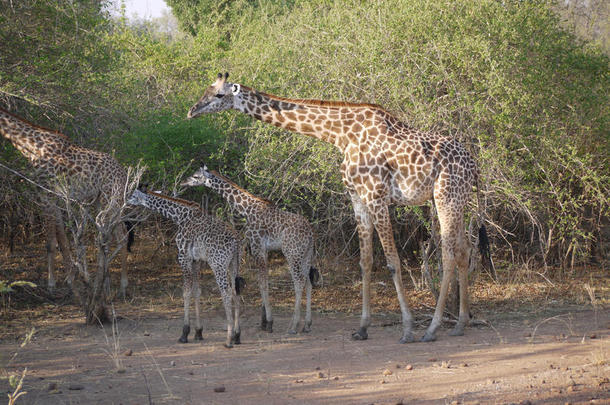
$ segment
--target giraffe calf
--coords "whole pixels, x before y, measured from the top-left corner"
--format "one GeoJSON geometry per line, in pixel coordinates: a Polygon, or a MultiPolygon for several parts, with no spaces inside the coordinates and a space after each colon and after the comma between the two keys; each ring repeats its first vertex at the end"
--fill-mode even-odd
{"type": "Polygon", "coordinates": [[[190,321],[189,314],[191,293],[194,297],[196,322],[195,340],[203,340],[200,315],[200,297],[199,274],[201,262],[207,262],[213,272],[221,294],[227,318],[227,335],[225,347],[229,348],[236,344],[240,344],[239,300],[237,296],[245,285],[244,279],[238,276],[241,247],[240,236],[229,225],[203,211],[197,203],[167,196],[159,193],[136,190],[127,200],[128,204],[142,206],[156,212],[173,221],[178,227],[176,242],[178,250],[178,260],[183,273],[184,322],[182,334],[178,341],[187,344],[190,331],[190,321]]]}
{"type": "Polygon", "coordinates": [[[203,166],[181,184],[192,186],[203,185],[219,193],[236,210],[246,218],[247,223],[245,232],[249,245],[251,255],[258,270],[259,284],[263,303],[261,319],[261,329],[272,332],[273,321],[269,299],[268,280],[268,252],[281,250],[288,263],[295,290],[295,302],[293,315],[288,332],[295,335],[300,320],[301,300],[304,287],[306,291],[306,313],[302,332],[310,332],[312,323],[311,312],[311,301],[312,285],[316,284],[319,277],[318,269],[311,267],[314,248],[313,232],[307,219],[300,215],[282,210],[270,202],[250,193],[216,171],[208,171],[207,167],[203,166]]]}

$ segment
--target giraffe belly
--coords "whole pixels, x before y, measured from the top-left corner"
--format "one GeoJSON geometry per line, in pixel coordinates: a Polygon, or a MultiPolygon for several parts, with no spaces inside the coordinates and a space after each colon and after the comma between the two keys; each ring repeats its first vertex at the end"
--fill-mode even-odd
{"type": "Polygon", "coordinates": [[[281,250],[282,246],[282,241],[278,238],[265,237],[263,241],[263,244],[267,252],[268,251],[276,251],[281,250]]]}
{"type": "Polygon", "coordinates": [[[404,181],[393,187],[391,195],[392,197],[392,203],[402,206],[417,206],[422,205],[433,198],[433,185],[425,184],[414,184],[411,182],[404,181]]]}

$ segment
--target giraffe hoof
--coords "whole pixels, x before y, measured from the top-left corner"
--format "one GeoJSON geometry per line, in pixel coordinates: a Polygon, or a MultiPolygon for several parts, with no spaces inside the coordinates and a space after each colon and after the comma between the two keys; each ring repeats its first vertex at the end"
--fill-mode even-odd
{"type": "Polygon", "coordinates": [[[178,340],[179,343],[184,343],[182,344],[188,343],[188,338],[184,336],[181,336],[178,340]]]}
{"type": "Polygon", "coordinates": [[[464,328],[462,327],[458,327],[456,326],[455,328],[451,330],[448,334],[451,336],[463,336],[464,334],[464,328]]]}
{"type": "Polygon", "coordinates": [[[290,329],[287,333],[291,335],[293,335],[297,334],[297,333],[296,329],[290,329]]]}
{"type": "Polygon", "coordinates": [[[400,340],[399,341],[400,344],[411,343],[415,341],[413,334],[410,332],[402,336],[400,340]]]}
{"type": "Polygon", "coordinates": [[[421,342],[431,342],[436,341],[436,336],[437,335],[426,332],[422,338],[421,337],[421,342]]]}
{"type": "Polygon", "coordinates": [[[229,349],[233,348],[233,344],[231,343],[225,343],[224,346],[225,348],[229,349]]]}
{"type": "Polygon", "coordinates": [[[309,333],[311,332],[311,328],[308,326],[304,326],[301,332],[304,333],[309,333]]]}
{"type": "Polygon", "coordinates": [[[366,330],[366,328],[362,327],[359,330],[353,333],[352,332],[351,338],[352,336],[352,340],[367,340],[368,338],[368,334],[366,330]]]}
{"type": "Polygon", "coordinates": [[[232,340],[232,342],[236,345],[242,344],[241,343],[240,336],[240,332],[239,332],[235,334],[232,340]]]}
{"type": "Polygon", "coordinates": [[[198,341],[202,341],[203,340],[202,331],[204,329],[200,328],[202,329],[195,329],[195,333],[194,340],[198,341]]]}
{"type": "Polygon", "coordinates": [[[266,327],[267,328],[262,330],[266,330],[268,333],[272,333],[273,331],[273,320],[269,321],[267,321],[266,327]]]}

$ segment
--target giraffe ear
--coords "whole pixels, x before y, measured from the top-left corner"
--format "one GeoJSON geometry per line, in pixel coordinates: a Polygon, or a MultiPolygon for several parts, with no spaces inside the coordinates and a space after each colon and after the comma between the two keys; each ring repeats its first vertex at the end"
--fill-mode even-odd
{"type": "Polygon", "coordinates": [[[229,75],[229,73],[227,72],[225,72],[224,77],[225,81],[228,79],[229,75]]]}
{"type": "Polygon", "coordinates": [[[241,86],[239,85],[240,84],[234,83],[231,88],[231,91],[234,96],[238,94],[239,94],[240,90],[241,90],[241,86]]]}

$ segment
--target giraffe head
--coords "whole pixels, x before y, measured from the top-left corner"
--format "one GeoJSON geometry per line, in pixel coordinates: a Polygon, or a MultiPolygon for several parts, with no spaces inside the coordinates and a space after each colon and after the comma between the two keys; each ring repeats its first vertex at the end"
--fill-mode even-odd
{"type": "Polygon", "coordinates": [[[200,186],[198,185],[210,186],[212,178],[214,177],[212,173],[208,171],[207,165],[202,165],[196,172],[180,184],[183,186],[200,186]]]}
{"type": "Polygon", "coordinates": [[[195,118],[202,114],[218,112],[234,108],[234,98],[241,92],[241,87],[239,84],[227,82],[228,72],[223,75],[219,73],[215,82],[205,90],[204,94],[196,104],[192,106],[187,115],[187,118],[195,118]]]}
{"type": "Polygon", "coordinates": [[[131,205],[148,207],[149,198],[148,200],[147,195],[147,194],[139,189],[136,189],[127,199],[127,203],[131,205]]]}

